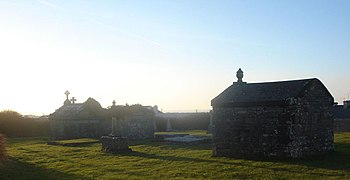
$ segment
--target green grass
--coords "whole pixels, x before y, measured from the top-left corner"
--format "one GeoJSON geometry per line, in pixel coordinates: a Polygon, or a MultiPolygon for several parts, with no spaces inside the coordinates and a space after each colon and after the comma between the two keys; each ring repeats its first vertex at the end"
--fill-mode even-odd
{"type": "Polygon", "coordinates": [[[198,145],[174,144],[163,142],[139,141],[130,142],[133,152],[116,155],[101,152],[101,144],[97,143],[76,147],[55,146],[47,145],[47,139],[34,138],[12,139],[8,139],[8,152],[11,158],[6,163],[0,166],[0,179],[182,179],[186,178],[193,179],[306,179],[350,179],[350,133],[335,134],[335,152],[325,156],[323,159],[313,160],[265,161],[260,161],[211,157],[211,143],[198,145]]]}

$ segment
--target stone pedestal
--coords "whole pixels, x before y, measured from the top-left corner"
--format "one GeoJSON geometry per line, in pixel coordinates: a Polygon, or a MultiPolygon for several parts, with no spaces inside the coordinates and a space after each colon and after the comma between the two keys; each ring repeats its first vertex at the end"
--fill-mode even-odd
{"type": "Polygon", "coordinates": [[[128,146],[127,138],[118,136],[108,135],[110,136],[103,136],[101,137],[102,147],[102,151],[107,152],[115,153],[130,152],[132,151],[128,146]]]}

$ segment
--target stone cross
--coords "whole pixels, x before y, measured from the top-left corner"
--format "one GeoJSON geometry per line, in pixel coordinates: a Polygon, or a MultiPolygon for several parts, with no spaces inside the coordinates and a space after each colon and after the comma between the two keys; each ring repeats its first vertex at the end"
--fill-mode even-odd
{"type": "Polygon", "coordinates": [[[112,130],[111,135],[115,135],[115,122],[116,118],[114,117],[112,117],[112,130]]]}
{"type": "Polygon", "coordinates": [[[66,98],[67,100],[70,93],[68,90],[64,93],[66,96],[66,98]]]}
{"type": "Polygon", "coordinates": [[[172,125],[171,127],[170,119],[167,119],[166,130],[167,131],[172,131],[172,125]]]}
{"type": "Polygon", "coordinates": [[[76,97],[73,97],[71,98],[72,104],[75,104],[76,99],[74,98],[76,97]]]}

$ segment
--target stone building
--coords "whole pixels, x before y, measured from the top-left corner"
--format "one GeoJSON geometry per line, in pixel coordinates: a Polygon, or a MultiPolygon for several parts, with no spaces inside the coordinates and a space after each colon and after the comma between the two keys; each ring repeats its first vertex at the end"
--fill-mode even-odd
{"type": "Polygon", "coordinates": [[[156,129],[155,124],[154,112],[153,109],[149,109],[148,106],[144,107],[144,106],[138,104],[129,106],[116,106],[114,101],[113,105],[108,109],[110,117],[116,117],[118,124],[114,127],[116,132],[118,132],[121,136],[126,137],[129,139],[148,139],[154,137],[154,133],[156,129]]]}
{"type": "Polygon", "coordinates": [[[91,98],[83,103],[75,103],[75,98],[73,97],[70,101],[68,97],[69,93],[67,90],[66,95],[67,97],[63,106],[58,109],[49,116],[51,131],[51,136],[53,140],[82,138],[99,138],[103,135],[107,135],[112,132],[112,117],[115,117],[119,123],[115,128],[120,132],[122,136],[131,139],[139,139],[152,138],[155,131],[154,115],[153,111],[140,105],[136,105],[116,106],[114,100],[112,106],[108,108],[102,108],[99,102],[91,98]]]}
{"type": "Polygon", "coordinates": [[[343,105],[335,105],[334,108],[334,127],[335,132],[350,132],[350,100],[347,100],[343,102],[343,105]]]}
{"type": "Polygon", "coordinates": [[[64,105],[58,109],[52,114],[49,116],[51,131],[51,137],[56,140],[61,139],[88,138],[98,138],[104,133],[102,123],[106,121],[103,115],[104,110],[101,106],[95,99],[89,98],[86,102],[82,103],[71,103],[66,100],[64,105]]]}
{"type": "Polygon", "coordinates": [[[308,79],[276,82],[254,83],[247,83],[242,81],[243,73],[240,68],[237,73],[238,81],[234,83],[211,101],[213,108],[213,156],[225,156],[243,158],[299,158],[314,155],[318,155],[326,153],[333,150],[334,131],[333,126],[334,121],[332,108],[335,100],[319,79],[308,79]]]}

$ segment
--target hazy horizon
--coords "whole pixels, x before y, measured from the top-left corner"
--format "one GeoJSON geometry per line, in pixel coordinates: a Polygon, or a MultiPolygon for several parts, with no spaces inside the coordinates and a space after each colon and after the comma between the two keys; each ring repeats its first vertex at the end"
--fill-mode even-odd
{"type": "Polygon", "coordinates": [[[78,102],[83,102],[89,97],[96,99],[104,107],[109,107],[114,99],[119,105],[128,104],[156,105],[165,112],[180,111],[211,110],[210,101],[236,80],[235,74],[239,67],[244,71],[244,82],[265,82],[297,79],[318,78],[324,83],[337,102],[341,104],[344,99],[348,99],[350,94],[350,78],[348,78],[350,63],[350,1],[343,0],[327,1],[312,0],[308,1],[297,0],[289,1],[237,1],[231,0],[209,1],[196,0],[104,1],[24,0],[0,0],[0,59],[2,66],[1,74],[3,87],[0,91],[0,110],[15,110],[22,114],[30,114],[39,115],[52,113],[62,105],[65,99],[64,93],[67,89],[78,102]]]}

